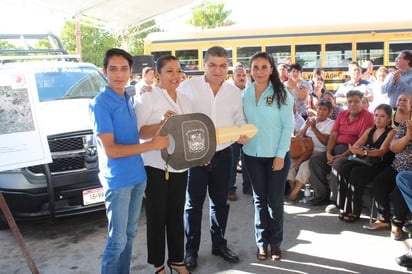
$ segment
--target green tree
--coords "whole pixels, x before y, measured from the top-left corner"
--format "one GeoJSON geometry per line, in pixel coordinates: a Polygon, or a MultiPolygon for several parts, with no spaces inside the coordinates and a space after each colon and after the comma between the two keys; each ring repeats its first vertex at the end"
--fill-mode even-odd
{"type": "MultiPolygon", "coordinates": [[[[116,46],[116,36],[109,32],[98,28],[96,28],[81,24],[80,27],[81,39],[82,61],[92,63],[100,67],[103,65],[102,57],[107,49],[111,48],[116,46]]],[[[69,53],[73,54],[77,53],[76,50],[76,27],[75,23],[70,21],[66,21],[65,25],[64,25],[60,36],[63,42],[65,48],[69,53]]]]}
{"type": "MultiPolygon", "coordinates": [[[[120,34],[103,30],[100,28],[95,28],[84,24],[80,24],[82,56],[82,61],[89,62],[101,67],[103,64],[103,57],[106,50],[113,47],[119,47],[127,50],[130,54],[135,55],[144,54],[144,39],[148,33],[161,30],[156,25],[155,20],[152,20],[131,28],[120,34]]],[[[67,21],[63,28],[60,36],[63,41],[65,49],[72,54],[76,54],[76,27],[75,22],[67,21]]]]}
{"type": "Polygon", "coordinates": [[[144,53],[144,40],[149,33],[154,32],[158,32],[162,30],[157,27],[155,20],[153,19],[137,26],[129,28],[128,30],[123,33],[124,34],[119,35],[117,44],[128,51],[131,55],[140,55],[144,53]]]}
{"type": "Polygon", "coordinates": [[[192,17],[186,22],[192,25],[201,27],[203,29],[207,29],[214,28],[222,26],[229,26],[235,24],[236,22],[227,19],[230,14],[231,14],[231,10],[224,10],[224,3],[213,3],[209,1],[205,1],[197,5],[192,8],[192,17]]]}
{"type": "Polygon", "coordinates": [[[4,50],[8,49],[12,49],[16,48],[15,46],[7,41],[0,41],[0,49],[4,50]]]}

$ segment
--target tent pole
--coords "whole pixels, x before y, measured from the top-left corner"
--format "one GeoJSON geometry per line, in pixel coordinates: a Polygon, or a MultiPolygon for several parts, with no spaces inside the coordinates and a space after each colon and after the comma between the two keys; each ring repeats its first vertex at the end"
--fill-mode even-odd
{"type": "Polygon", "coordinates": [[[80,21],[77,16],[76,18],[75,16],[75,25],[76,31],[75,29],[76,39],[76,49],[78,56],[79,54],[80,60],[79,60],[81,63],[82,59],[82,55],[81,38],[81,34],[80,21]]]}

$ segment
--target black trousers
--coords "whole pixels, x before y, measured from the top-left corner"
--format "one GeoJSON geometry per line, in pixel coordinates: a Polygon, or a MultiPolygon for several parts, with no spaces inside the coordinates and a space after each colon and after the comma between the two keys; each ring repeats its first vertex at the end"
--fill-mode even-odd
{"type": "Polygon", "coordinates": [[[212,245],[212,249],[222,248],[227,246],[227,242],[224,237],[229,213],[229,206],[227,201],[229,186],[228,182],[230,175],[232,154],[230,146],[222,151],[216,152],[209,165],[190,168],[189,173],[185,211],[186,252],[192,252],[197,254],[200,246],[203,206],[207,193],[209,196],[209,207],[210,229],[212,245]]]}
{"type": "MultiPolygon", "coordinates": [[[[332,201],[336,201],[337,197],[338,187],[338,182],[336,178],[332,173],[330,178],[328,181],[327,176],[331,171],[331,166],[327,162],[326,151],[315,155],[309,159],[310,177],[309,182],[310,180],[316,198],[329,199],[332,201]]],[[[340,154],[344,152],[348,149],[348,145],[344,144],[339,144],[334,147],[333,151],[333,155],[340,154]]],[[[334,161],[335,168],[336,167],[335,162],[340,160],[340,158],[334,161]]]]}
{"type": "Polygon", "coordinates": [[[389,222],[391,220],[390,201],[392,201],[394,208],[392,219],[393,225],[398,226],[402,226],[405,221],[409,211],[405,202],[405,201],[396,185],[396,176],[398,173],[392,166],[388,166],[381,171],[374,179],[372,183],[373,185],[373,193],[375,197],[376,205],[378,213],[378,220],[385,222],[389,222]]]}
{"type": "Polygon", "coordinates": [[[375,176],[379,172],[379,168],[371,167],[355,163],[347,159],[340,166],[340,170],[337,170],[338,172],[339,189],[338,196],[338,205],[340,209],[347,213],[352,213],[358,216],[360,216],[362,208],[362,197],[366,186],[375,176]]]}
{"type": "Polygon", "coordinates": [[[164,264],[165,258],[165,244],[167,239],[168,254],[170,262],[181,262],[184,258],[184,221],[183,216],[185,200],[185,196],[187,183],[187,171],[182,173],[174,173],[170,172],[169,180],[165,180],[165,171],[148,166],[146,166],[146,170],[148,178],[145,194],[146,201],[145,201],[147,224],[147,239],[148,263],[158,267],[164,264]]]}

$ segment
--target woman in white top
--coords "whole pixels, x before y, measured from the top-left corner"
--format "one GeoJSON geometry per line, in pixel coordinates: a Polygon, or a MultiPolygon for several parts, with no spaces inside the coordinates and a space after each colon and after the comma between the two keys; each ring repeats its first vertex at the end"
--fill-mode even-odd
{"type": "Polygon", "coordinates": [[[381,88],[388,73],[388,69],[384,66],[380,66],[376,71],[376,79],[377,80],[372,83],[373,93],[373,100],[370,105],[369,110],[373,112],[378,105],[383,104],[389,104],[389,98],[386,93],[382,95],[381,88]]]}
{"type": "MultiPolygon", "coordinates": [[[[148,263],[154,265],[156,273],[166,273],[164,268],[166,237],[168,248],[168,258],[167,263],[171,271],[175,270],[182,274],[189,273],[183,263],[184,255],[184,229],[183,216],[187,179],[187,169],[177,170],[167,166],[161,156],[161,150],[144,153],[143,157],[148,179],[145,195],[146,201],[147,235],[148,263]]],[[[176,114],[192,113],[191,103],[186,96],[175,91],[181,82],[183,74],[180,63],[175,56],[166,55],[159,58],[156,62],[156,68],[155,75],[158,80],[158,85],[154,87],[152,92],[143,94],[135,109],[137,114],[140,137],[145,141],[149,141],[169,117],[176,114]]]]}
{"type": "MultiPolygon", "coordinates": [[[[326,151],[326,146],[334,123],[335,122],[328,117],[332,111],[332,104],[327,100],[323,99],[319,101],[317,109],[317,117],[307,118],[305,125],[301,130],[297,136],[308,136],[312,138],[314,145],[313,155],[326,151]]],[[[297,160],[293,162],[289,171],[287,179],[292,188],[289,198],[292,201],[298,200],[300,191],[305,184],[309,182],[310,173],[309,166],[309,158],[308,160],[301,162],[297,160]]]]}

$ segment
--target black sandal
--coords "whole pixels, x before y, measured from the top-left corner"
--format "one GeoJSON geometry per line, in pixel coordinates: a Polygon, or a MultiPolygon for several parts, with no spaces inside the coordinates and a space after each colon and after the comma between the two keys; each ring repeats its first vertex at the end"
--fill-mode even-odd
{"type": "Polygon", "coordinates": [[[273,261],[280,260],[281,258],[281,251],[279,247],[273,247],[272,245],[271,250],[271,260],[273,261]]]}
{"type": "Polygon", "coordinates": [[[343,218],[344,221],[348,223],[350,223],[354,222],[359,219],[359,216],[352,214],[346,214],[343,218]]]}
{"type": "Polygon", "coordinates": [[[180,271],[178,269],[174,268],[173,267],[173,266],[178,267],[185,267],[189,274],[191,274],[191,272],[187,270],[186,266],[185,265],[182,261],[182,263],[170,262],[168,259],[167,264],[170,270],[170,273],[173,274],[174,272],[175,271],[180,274],[180,271]]]}
{"type": "Polygon", "coordinates": [[[162,272],[166,269],[165,268],[163,264],[160,268],[155,271],[155,274],[157,274],[162,272]]]}
{"type": "Polygon", "coordinates": [[[345,220],[345,217],[348,215],[344,212],[340,212],[338,215],[338,218],[341,220],[345,220]]]}

